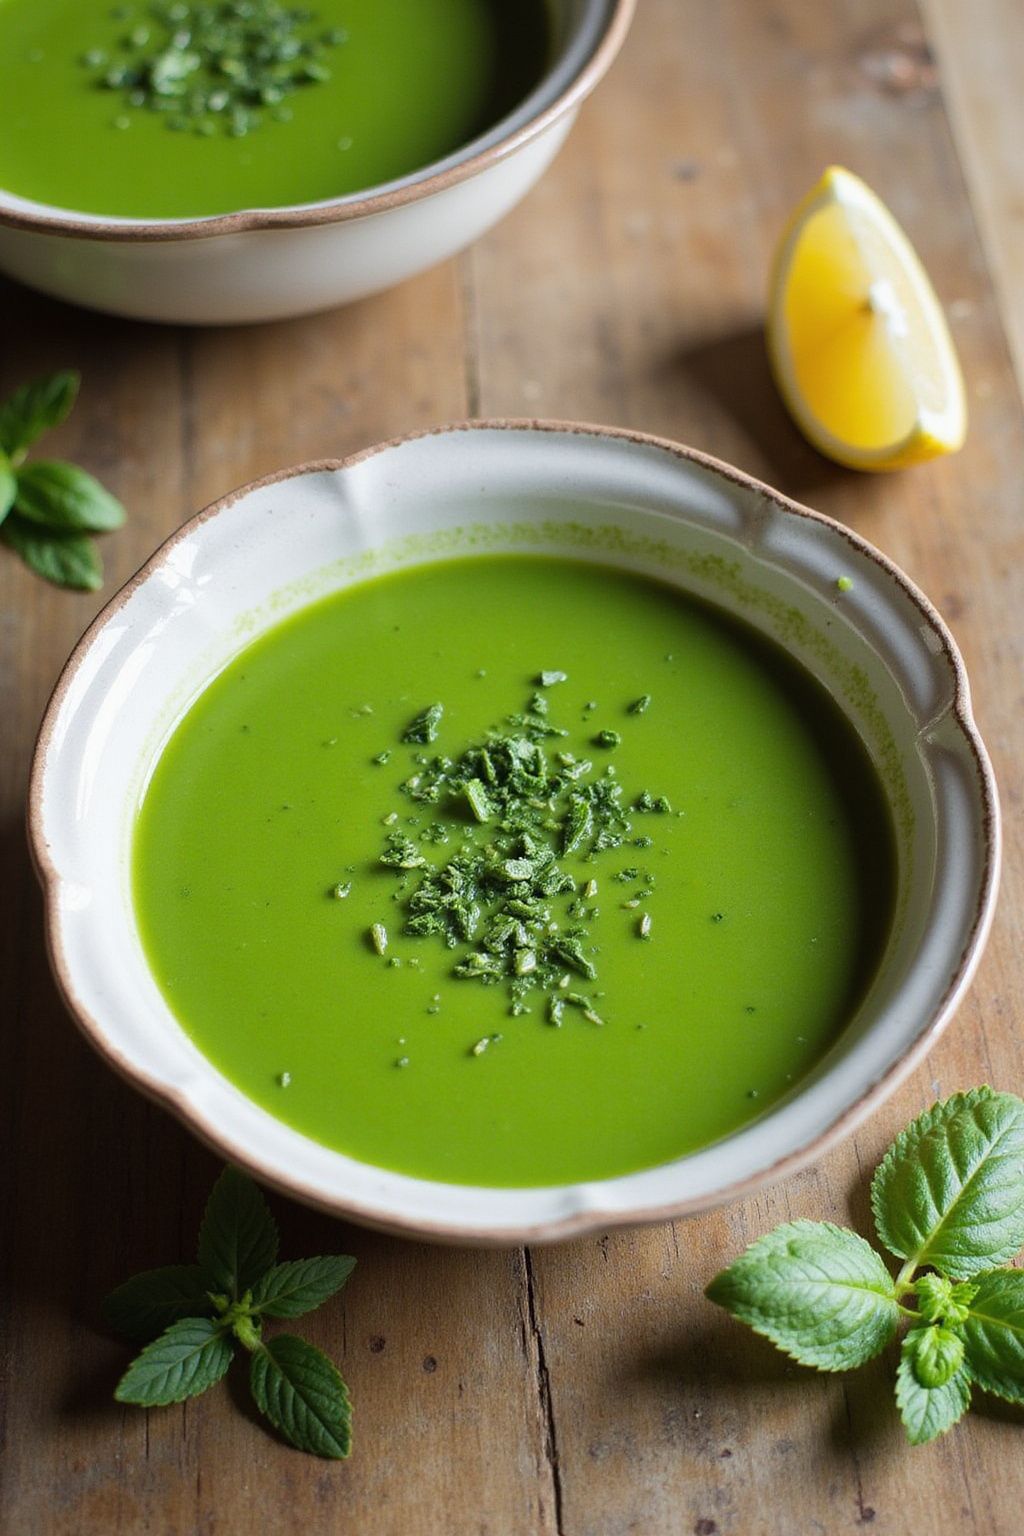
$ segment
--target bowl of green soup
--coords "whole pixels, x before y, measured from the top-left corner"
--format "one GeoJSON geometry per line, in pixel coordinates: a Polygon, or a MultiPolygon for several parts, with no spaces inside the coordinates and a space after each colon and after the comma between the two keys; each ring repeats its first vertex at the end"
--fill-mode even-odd
{"type": "Polygon", "coordinates": [[[685,1214],[737,1196],[816,1158],[894,1088],[948,1020],[978,961],[995,901],[999,843],[996,793],[956,646],[932,606],[884,556],[848,530],[700,453],[628,432],[560,424],[489,422],[449,427],[278,475],[232,495],[184,525],[104,611],[71,657],[41,727],[29,814],[55,973],[73,1016],[106,1060],[233,1162],[308,1203],[387,1230],[461,1242],[531,1241],[685,1214]]]}
{"type": "Polygon", "coordinates": [[[8,63],[0,153],[0,270],[50,294],[97,309],[146,320],[216,324],[269,320],[325,309],[387,287],[455,253],[502,217],[534,184],[562,145],[582,101],[610,66],[628,30],[636,0],[421,0],[68,0],[0,0],[0,54],[8,63]]]}

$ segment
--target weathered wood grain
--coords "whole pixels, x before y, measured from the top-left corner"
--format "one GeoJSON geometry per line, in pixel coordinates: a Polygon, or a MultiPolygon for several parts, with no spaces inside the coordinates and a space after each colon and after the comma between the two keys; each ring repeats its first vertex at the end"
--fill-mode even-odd
{"type": "MultiPolygon", "coordinates": [[[[1024,388],[1024,163],[1021,153],[1024,126],[1021,102],[1024,73],[1024,9],[1014,0],[974,0],[967,6],[960,0],[920,0],[927,31],[942,76],[945,98],[954,126],[963,167],[1000,304],[1019,384],[1024,388]]],[[[901,71],[898,54],[893,63],[898,77],[901,71]]]]}
{"type": "Polygon", "coordinates": [[[847,1380],[816,1377],[790,1364],[702,1301],[702,1285],[751,1237],[793,1214],[866,1223],[866,1179],[890,1136],[936,1094],[984,1080],[1022,1089],[1020,936],[1024,897],[1019,763],[1023,754],[1024,435],[1020,402],[935,74],[910,0],[644,0],[628,48],[548,177],[514,215],[463,258],[395,292],[326,317],[264,328],[187,333],[100,320],[1,284],[0,390],[46,367],[81,365],[87,381],[81,406],[55,445],[104,475],[131,506],[130,527],[104,543],[112,584],[122,580],[190,511],[241,482],[290,462],[330,455],[465,412],[602,419],[665,433],[724,456],[849,522],[892,554],[943,607],[968,657],[979,716],[1002,783],[1008,837],[1003,899],[989,951],[966,1005],[931,1060],[855,1138],[816,1168],[743,1204],[683,1224],[522,1254],[457,1253],[377,1238],[279,1202],[286,1254],[346,1248],[361,1262],[347,1293],[309,1321],[311,1335],[339,1357],[356,1399],[357,1450],[347,1466],[324,1465],[283,1449],[251,1423],[234,1389],[147,1416],[109,1398],[124,1353],[96,1323],[102,1293],[131,1269],[187,1255],[215,1164],[169,1119],[137,1098],[96,1061],[69,1024],[48,977],[21,819],[30,740],[60,664],[98,603],[49,591],[8,559],[0,560],[0,816],[7,897],[0,941],[4,1068],[0,1081],[0,1444],[0,1529],[22,1536],[251,1536],[251,1532],[360,1530],[370,1536],[727,1536],[828,1536],[869,1526],[883,1536],[954,1527],[970,1536],[1016,1531],[1024,1490],[1020,1415],[990,1406],[932,1448],[906,1449],[890,1400],[891,1359],[847,1380]],[[864,173],[907,225],[951,310],[971,392],[972,432],[962,456],[898,476],[866,480],[827,466],[792,431],[769,385],[759,331],[768,254],[788,208],[831,159],[864,173]],[[893,50],[917,63],[894,85],[886,73],[893,50]]]}

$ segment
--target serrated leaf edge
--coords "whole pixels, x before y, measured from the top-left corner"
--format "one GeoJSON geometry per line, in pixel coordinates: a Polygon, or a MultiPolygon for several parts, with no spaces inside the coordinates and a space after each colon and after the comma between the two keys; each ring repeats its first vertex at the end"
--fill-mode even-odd
{"type": "MultiPolygon", "coordinates": [[[[143,1282],[171,1273],[194,1272],[194,1277],[201,1287],[202,1272],[198,1264],[180,1263],[156,1267],[136,1273],[111,1290],[103,1299],[100,1310],[104,1321],[119,1336],[132,1340],[132,1335],[127,1333],[110,1314],[110,1303],[131,1287],[139,1286],[143,1282]]],[[[182,1318],[172,1321],[183,1321],[193,1318],[206,1320],[213,1311],[212,1303],[197,1294],[193,1299],[198,1310],[184,1314],[182,1318]],[[204,1303],[209,1308],[208,1314],[202,1311],[204,1303]]],[[[180,1304],[186,1305],[184,1298],[180,1304]]],[[[161,1332],[169,1325],[165,1324],[161,1332]]]]}
{"type": "MultiPolygon", "coordinates": [[[[273,1256],[267,1268],[273,1267],[276,1262],[280,1239],[278,1226],[264,1194],[257,1183],[245,1171],[229,1163],[220,1173],[206,1201],[197,1240],[197,1262],[211,1282],[211,1289],[220,1291],[223,1280],[204,1265],[202,1257],[204,1234],[213,1230],[211,1212],[222,1187],[229,1178],[241,1180],[255,1192],[262,1207],[262,1214],[268,1229],[273,1232],[273,1256]]],[[[240,1283],[242,1277],[235,1273],[233,1286],[228,1288],[232,1291],[232,1299],[239,1300],[239,1294],[244,1288],[240,1283]]],[[[255,1284],[260,1276],[256,1276],[249,1284],[255,1284]]]]}
{"type": "Polygon", "coordinates": [[[705,1296],[758,1335],[767,1339],[783,1354],[797,1363],[823,1374],[841,1374],[875,1358],[891,1343],[898,1329],[899,1315],[894,1282],[888,1276],[891,1290],[886,1293],[870,1285],[847,1287],[875,1295],[892,1305],[891,1327],[874,1352],[857,1365],[829,1365],[803,1355],[779,1339],[766,1327],[728,1307],[711,1293],[719,1280],[747,1261],[758,1262],[754,1252],[758,1245],[785,1229],[805,1233],[827,1231],[829,1235],[844,1238],[853,1237],[885,1267],[881,1257],[868,1241],[853,1229],[828,1222],[799,1218],[790,1222],[782,1223],[751,1242],[735,1260],[713,1278],[705,1289],[705,1296]]]}
{"type": "MultiPolygon", "coordinates": [[[[985,1392],[1002,1400],[1017,1405],[1024,1406],[1024,1383],[1016,1394],[995,1383],[996,1379],[980,1373],[970,1357],[970,1335],[965,1333],[965,1367],[975,1385],[985,1392]]],[[[984,1313],[977,1311],[972,1304],[967,1321],[976,1318],[997,1327],[1007,1328],[1024,1339],[1024,1327],[1018,1327],[1008,1324],[1003,1318],[989,1317],[984,1313]]],[[[1003,1274],[1020,1275],[1024,1284],[1024,1271],[997,1267],[982,1272],[976,1277],[979,1282],[989,1277],[1003,1274]]]]}
{"type": "Polygon", "coordinates": [[[188,1391],[165,1397],[150,1399],[122,1395],[122,1388],[130,1373],[148,1356],[167,1340],[167,1335],[188,1323],[211,1323],[210,1318],[182,1318],[171,1324],[135,1356],[126,1368],[115,1388],[114,1396],[117,1401],[127,1405],[146,1407],[161,1407],[184,1401],[205,1391],[223,1378],[233,1359],[234,1349],[229,1335],[220,1329],[214,1328],[203,1342],[195,1348],[192,1355],[199,1355],[212,1344],[219,1341],[227,1345],[227,1354],[221,1369],[196,1392],[188,1391]]]}
{"type": "MultiPolygon", "coordinates": [[[[968,1280],[978,1273],[979,1269],[950,1268],[948,1264],[941,1267],[928,1257],[928,1251],[942,1231],[955,1206],[945,1213],[923,1247],[913,1254],[906,1254],[890,1242],[886,1234],[886,1217],[882,1205],[881,1187],[884,1177],[895,1162],[909,1155],[906,1149],[912,1136],[919,1142],[931,1131],[952,1118],[967,1106],[999,1099],[1012,1101],[1020,1107],[1022,1100],[1011,1092],[993,1090],[988,1084],[957,1093],[935,1103],[905,1127],[893,1141],[873,1174],[870,1189],[870,1202],[878,1239],[888,1251],[916,1268],[930,1264],[943,1275],[955,1280],[968,1280]]],[[[960,1203],[980,1169],[981,1164],[959,1191],[955,1205],[960,1203]]],[[[989,1266],[1001,1256],[997,1254],[987,1256],[980,1262],[983,1267],[989,1266]]]]}
{"type": "Polygon", "coordinates": [[[264,1283],[277,1271],[330,1261],[349,1261],[349,1266],[341,1279],[333,1283],[331,1288],[319,1300],[312,1303],[301,1312],[290,1312],[283,1315],[289,1318],[303,1316],[323,1305],[346,1286],[356,1265],[356,1260],[348,1255],[314,1255],[307,1259],[297,1260],[288,1260],[274,1264],[266,1270],[253,1287],[252,1311],[271,1318],[280,1315],[271,1310],[275,1302],[280,1300],[280,1295],[261,1299],[260,1290],[264,1283]]]}
{"type": "MultiPolygon", "coordinates": [[[[352,1436],[351,1422],[352,1404],[348,1387],[337,1366],[326,1353],[299,1335],[280,1334],[253,1353],[250,1369],[250,1390],[257,1408],[290,1445],[306,1454],[320,1455],[323,1459],[340,1460],[347,1459],[351,1452],[352,1436]],[[325,1455],[302,1444],[293,1437],[284,1423],[259,1401],[252,1383],[261,1355],[267,1356],[294,1392],[299,1395],[269,1346],[282,1339],[291,1339],[301,1343],[318,1356],[332,1371],[340,1388],[341,1400],[346,1416],[347,1444],[338,1453],[325,1455]]],[[[333,1435],[334,1431],[320,1421],[323,1428],[333,1435]]]]}
{"type": "Polygon", "coordinates": [[[922,1385],[914,1370],[913,1363],[907,1350],[907,1344],[917,1330],[911,1329],[904,1337],[901,1348],[901,1356],[897,1371],[895,1386],[895,1397],[898,1411],[909,1441],[913,1445],[927,1444],[955,1426],[970,1407],[971,1397],[971,1378],[965,1366],[961,1366],[957,1373],[941,1387],[929,1388],[922,1385]],[[943,1392],[960,1382],[964,1388],[964,1397],[959,1413],[947,1424],[922,1437],[916,1436],[907,1420],[905,1412],[906,1400],[903,1390],[908,1376],[912,1379],[913,1384],[918,1392],[943,1392]]]}

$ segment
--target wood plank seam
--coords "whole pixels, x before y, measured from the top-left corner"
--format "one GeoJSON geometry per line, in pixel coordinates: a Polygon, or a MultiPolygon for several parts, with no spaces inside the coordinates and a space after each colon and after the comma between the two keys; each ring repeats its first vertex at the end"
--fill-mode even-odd
{"type": "Polygon", "coordinates": [[[524,1247],[522,1251],[527,1303],[527,1311],[541,1418],[544,1434],[543,1446],[551,1478],[554,1508],[554,1529],[557,1536],[566,1536],[563,1513],[563,1493],[558,1450],[558,1440],[550,1373],[545,1351],[543,1332],[540,1324],[535,1275],[530,1247],[524,1247]]]}

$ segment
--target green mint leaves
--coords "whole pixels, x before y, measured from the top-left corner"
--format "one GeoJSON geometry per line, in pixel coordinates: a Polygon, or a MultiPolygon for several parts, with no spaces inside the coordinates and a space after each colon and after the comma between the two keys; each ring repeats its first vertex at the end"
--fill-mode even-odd
{"type": "Polygon", "coordinates": [[[107,1297],[103,1309],[104,1318],[111,1329],[134,1343],[153,1339],[162,1330],[183,1319],[212,1314],[213,1308],[203,1271],[198,1265],[175,1265],[140,1273],[120,1286],[107,1297]]]}
{"type": "Polygon", "coordinates": [[[1024,1271],[1011,1269],[993,1269],[979,1276],[975,1295],[962,1326],[966,1353],[972,1377],[979,1387],[1011,1402],[1024,1404],[1024,1271]]]}
{"type": "Polygon", "coordinates": [[[879,1241],[904,1264],[895,1280],[876,1251],[857,1233],[826,1223],[791,1221],[756,1241],[707,1287],[706,1295],[798,1361],[821,1370],[842,1371],[861,1365],[881,1352],[895,1336],[901,1314],[913,1320],[902,1342],[895,1397],[911,1444],[925,1443],[953,1426],[969,1406],[972,1386],[1024,1404],[1024,1270],[997,1268],[1024,1247],[1024,1100],[983,1086],[935,1105],[898,1136],[875,1173],[870,1197],[879,1241]]]}
{"type": "Polygon", "coordinates": [[[354,1267],[355,1260],[347,1256],[324,1256],[276,1265],[265,1272],[254,1288],[252,1299],[253,1308],[265,1316],[277,1318],[293,1318],[314,1310],[344,1286],[354,1267]]]}
{"type": "Polygon", "coordinates": [[[257,1406],[285,1439],[302,1451],[329,1458],[346,1458],[351,1447],[351,1405],[347,1389],[336,1367],[320,1350],[302,1338],[282,1333],[263,1341],[263,1318],[294,1318],[317,1308],[344,1286],[356,1263],[348,1256],[325,1256],[277,1264],[278,1231],[261,1192],[247,1176],[227,1166],[210,1194],[199,1236],[197,1264],[168,1266],[139,1274],[112,1292],[103,1305],[109,1326],[133,1341],[151,1340],[131,1364],[114,1390],[118,1401],[152,1408],[198,1395],[224,1377],[239,1344],[251,1354],[250,1387],[257,1406]]]}
{"type": "Polygon", "coordinates": [[[962,1366],[948,1375],[935,1375],[928,1365],[929,1353],[928,1336],[937,1331],[929,1328],[910,1329],[903,1341],[896,1383],[896,1402],[911,1444],[924,1444],[954,1426],[970,1404],[970,1377],[962,1366]]]}
{"type": "Polygon", "coordinates": [[[122,1402],[145,1406],[162,1406],[201,1394],[225,1374],[232,1360],[234,1352],[230,1337],[215,1320],[202,1318],[185,1318],[172,1324],[133,1361],[116,1388],[115,1397],[122,1402]]]}
{"type": "Polygon", "coordinates": [[[26,451],[43,434],[61,424],[70,413],[78,394],[80,378],[76,372],[64,371],[20,387],[6,402],[0,404],[0,448],[16,466],[22,462],[26,451]]]}
{"type": "Polygon", "coordinates": [[[60,372],[22,387],[0,406],[0,538],[38,575],[58,586],[93,591],[102,585],[102,564],[91,534],[108,532],[121,526],[126,516],[123,507],[95,478],[73,464],[55,460],[25,462],[27,451],[42,434],[63,422],[74,405],[80,383],[77,372],[60,372]]]}
{"type": "Polygon", "coordinates": [[[303,1449],[327,1458],[344,1458],[349,1454],[351,1442],[351,1410],[346,1386],[334,1365],[318,1350],[301,1338],[284,1334],[271,1340],[253,1355],[250,1376],[250,1387],[257,1406],[286,1439],[303,1449]]]}
{"type": "Polygon", "coordinates": [[[877,1170],[872,1183],[872,1206],[878,1235],[887,1248],[915,1268],[927,1266],[955,1279],[967,1279],[980,1270],[1010,1260],[1024,1245],[1024,1179],[1020,1176],[1024,1154],[1024,1102],[1014,1096],[980,1089],[968,1094],[957,1094],[922,1115],[896,1139],[877,1170]]]}
{"type": "Polygon", "coordinates": [[[859,1366],[878,1354],[895,1335],[898,1317],[894,1282],[876,1252],[856,1233],[825,1223],[798,1221],[783,1225],[754,1243],[730,1268],[720,1274],[707,1289],[707,1295],[801,1363],[822,1369],[841,1370],[859,1366]]]}
{"type": "Polygon", "coordinates": [[[198,1240],[198,1261],[213,1291],[226,1293],[231,1302],[237,1302],[276,1260],[279,1240],[276,1225],[257,1186],[242,1173],[229,1166],[221,1175],[209,1197],[198,1240]]]}

